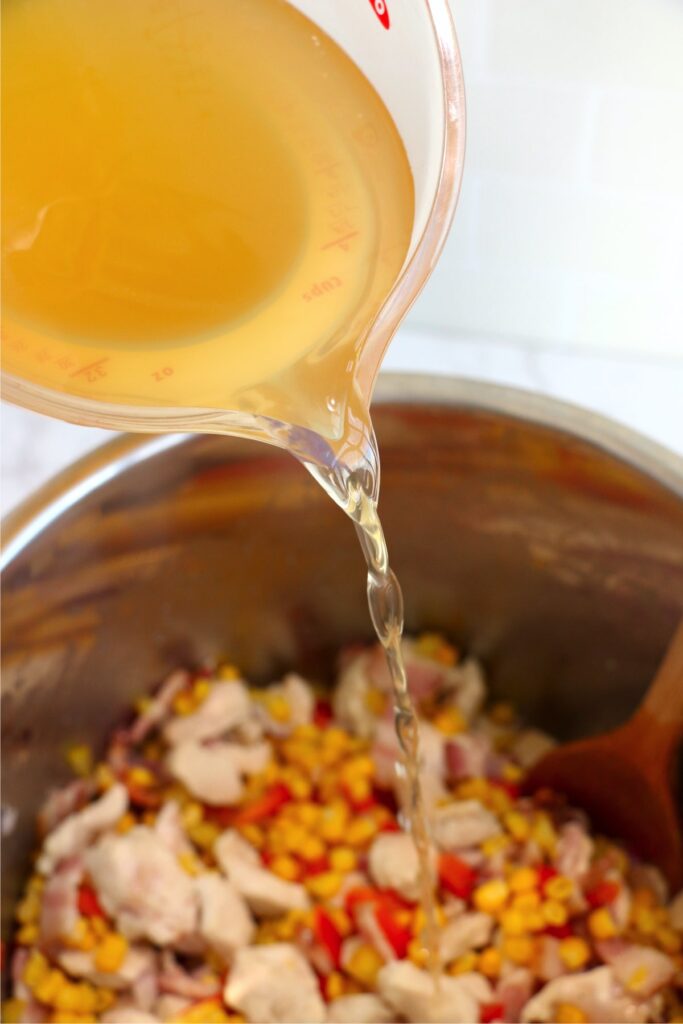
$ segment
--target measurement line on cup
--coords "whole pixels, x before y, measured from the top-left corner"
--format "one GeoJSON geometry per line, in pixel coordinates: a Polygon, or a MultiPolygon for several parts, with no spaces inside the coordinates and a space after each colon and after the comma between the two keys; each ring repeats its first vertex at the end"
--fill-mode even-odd
{"type": "Polygon", "coordinates": [[[348,248],[348,241],[358,235],[359,231],[352,231],[321,246],[321,250],[325,250],[337,246],[346,251],[348,248]]]}

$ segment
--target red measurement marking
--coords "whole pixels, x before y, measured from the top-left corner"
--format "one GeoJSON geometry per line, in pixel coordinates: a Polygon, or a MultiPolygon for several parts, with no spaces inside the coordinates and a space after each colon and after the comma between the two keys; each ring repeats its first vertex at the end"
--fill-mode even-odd
{"type": "Polygon", "coordinates": [[[172,376],[175,370],[171,367],[163,367],[161,370],[153,371],[151,375],[155,381],[159,382],[163,381],[167,377],[172,376]]]}
{"type": "Polygon", "coordinates": [[[80,368],[70,375],[71,379],[83,375],[89,383],[93,383],[107,375],[104,365],[109,361],[109,357],[105,357],[101,359],[80,368]]]}
{"type": "Polygon", "coordinates": [[[304,301],[309,302],[321,297],[334,290],[342,286],[342,279],[336,275],[314,283],[301,295],[304,301]]]}
{"type": "Polygon", "coordinates": [[[389,15],[386,0],[370,0],[370,3],[378,19],[385,29],[390,29],[390,24],[389,15]]]}
{"type": "Polygon", "coordinates": [[[321,246],[321,250],[325,250],[337,246],[344,251],[348,251],[349,247],[347,243],[351,239],[358,235],[359,231],[352,231],[321,246]]]}

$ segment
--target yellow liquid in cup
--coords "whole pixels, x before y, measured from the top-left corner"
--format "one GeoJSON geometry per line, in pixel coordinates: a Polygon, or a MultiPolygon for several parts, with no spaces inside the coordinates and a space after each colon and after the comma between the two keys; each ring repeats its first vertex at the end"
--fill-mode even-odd
{"type": "Polygon", "coordinates": [[[128,406],[235,409],[301,423],[330,436],[340,431],[339,410],[356,369],[364,337],[404,263],[413,222],[413,184],[405,150],[389,113],[368,80],[331,39],[282,0],[10,0],[3,4],[3,287],[4,367],[10,374],[61,393],[128,406]]]}

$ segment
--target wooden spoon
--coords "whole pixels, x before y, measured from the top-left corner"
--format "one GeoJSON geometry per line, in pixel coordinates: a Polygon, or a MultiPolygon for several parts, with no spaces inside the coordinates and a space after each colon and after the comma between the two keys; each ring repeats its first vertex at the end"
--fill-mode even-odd
{"type": "Polygon", "coordinates": [[[567,795],[570,802],[588,811],[597,830],[622,838],[641,858],[660,866],[674,893],[683,885],[683,839],[674,794],[675,753],[683,731],[683,620],[675,632],[663,661],[640,707],[626,724],[604,735],[560,746],[539,761],[531,770],[524,783],[527,793],[546,787],[567,795]]]}

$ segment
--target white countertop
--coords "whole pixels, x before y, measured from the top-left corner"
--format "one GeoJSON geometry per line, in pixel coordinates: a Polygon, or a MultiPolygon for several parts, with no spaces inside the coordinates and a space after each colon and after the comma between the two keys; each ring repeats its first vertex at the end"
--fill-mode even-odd
{"type": "MultiPolygon", "coordinates": [[[[651,357],[613,353],[594,353],[590,351],[458,337],[405,326],[399,333],[388,353],[384,364],[385,370],[447,374],[513,386],[561,398],[620,421],[678,453],[683,455],[683,358],[651,357]]],[[[112,436],[109,431],[80,427],[54,420],[2,402],[1,417],[3,443],[0,470],[3,514],[69,463],[112,436]]]]}

